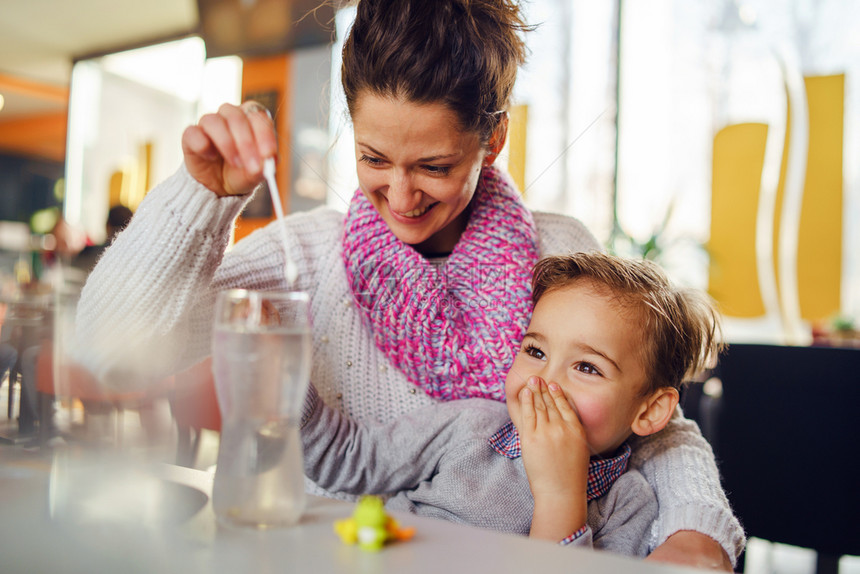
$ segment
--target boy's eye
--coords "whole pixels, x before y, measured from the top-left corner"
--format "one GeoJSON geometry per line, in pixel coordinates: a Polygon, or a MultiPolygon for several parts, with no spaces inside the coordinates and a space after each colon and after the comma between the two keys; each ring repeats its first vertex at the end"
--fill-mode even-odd
{"type": "Polygon", "coordinates": [[[545,355],[542,350],[537,347],[533,345],[527,345],[523,348],[523,352],[529,356],[536,358],[541,360],[545,358],[545,355]]]}
{"type": "Polygon", "coordinates": [[[595,375],[603,375],[600,371],[594,364],[586,362],[579,362],[573,367],[577,370],[582,372],[586,374],[595,375]]]}

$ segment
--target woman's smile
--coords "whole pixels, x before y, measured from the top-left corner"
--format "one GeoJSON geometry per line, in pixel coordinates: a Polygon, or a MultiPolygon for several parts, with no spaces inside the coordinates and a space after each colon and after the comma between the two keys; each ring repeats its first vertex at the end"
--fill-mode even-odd
{"type": "Polygon", "coordinates": [[[425,218],[439,202],[434,202],[425,206],[416,208],[404,213],[400,213],[391,209],[392,216],[407,224],[414,224],[423,222],[425,218]]]}
{"type": "Polygon", "coordinates": [[[423,253],[438,253],[451,252],[465,229],[465,212],[476,190],[487,151],[476,134],[461,130],[456,114],[441,103],[420,104],[400,99],[366,93],[359,96],[353,116],[356,142],[357,172],[361,189],[396,237],[423,253]]]}

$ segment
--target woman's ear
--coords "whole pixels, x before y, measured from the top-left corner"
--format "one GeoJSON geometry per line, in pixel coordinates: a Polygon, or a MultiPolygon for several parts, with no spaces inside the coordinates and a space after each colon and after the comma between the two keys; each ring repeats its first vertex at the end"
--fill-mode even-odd
{"type": "Polygon", "coordinates": [[[657,390],[644,400],[631,426],[631,430],[637,435],[642,436],[653,434],[663,429],[668,423],[679,401],[679,393],[677,389],[669,387],[665,387],[657,390]]]}
{"type": "Polygon", "coordinates": [[[503,112],[500,121],[492,134],[487,144],[488,152],[484,159],[484,166],[489,166],[493,164],[496,158],[503,148],[506,141],[508,126],[508,116],[507,112],[503,112]]]}

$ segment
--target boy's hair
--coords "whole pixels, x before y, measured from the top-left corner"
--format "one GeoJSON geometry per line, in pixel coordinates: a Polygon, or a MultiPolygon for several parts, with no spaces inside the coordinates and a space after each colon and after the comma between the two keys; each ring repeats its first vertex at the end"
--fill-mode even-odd
{"type": "Polygon", "coordinates": [[[719,313],[708,295],[698,290],[674,286],[658,265],[650,261],[629,259],[596,252],[581,252],[570,255],[546,257],[535,265],[532,283],[532,299],[535,304],[548,292],[584,281],[599,290],[608,290],[621,307],[638,311],[644,320],[642,325],[643,359],[647,377],[643,396],[663,387],[680,388],[689,376],[708,366],[711,360],[715,359],[722,348],[719,313]]]}
{"type": "Polygon", "coordinates": [[[526,48],[521,32],[531,29],[525,24],[517,0],[360,0],[357,5],[356,17],[342,50],[341,79],[349,112],[354,117],[358,96],[365,92],[379,96],[402,97],[411,102],[424,104],[443,103],[456,114],[463,130],[479,134],[482,143],[486,143],[503,117],[499,112],[508,109],[519,65],[525,62],[526,48]]]}

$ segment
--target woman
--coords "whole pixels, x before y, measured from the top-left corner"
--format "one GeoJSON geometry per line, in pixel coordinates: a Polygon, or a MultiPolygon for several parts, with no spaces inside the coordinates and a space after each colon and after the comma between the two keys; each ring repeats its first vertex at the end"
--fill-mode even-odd
{"type": "MultiPolygon", "coordinates": [[[[223,106],[217,114],[207,115],[183,134],[184,167],[148,195],[131,223],[95,269],[83,295],[79,315],[89,354],[87,362],[108,380],[127,382],[130,376],[167,374],[208,354],[213,302],[217,291],[232,287],[306,290],[311,294],[314,352],[312,379],[324,400],[361,420],[386,421],[429,402],[480,395],[503,400],[503,381],[528,322],[530,269],[541,255],[600,248],[581,223],[565,216],[528,212],[508,178],[492,166],[506,139],[508,106],[517,70],[526,52],[519,34],[526,28],[512,0],[362,0],[343,52],[342,80],[354,128],[359,185],[346,216],[328,208],[292,215],[286,222],[289,249],[300,273],[293,287],[284,278],[285,259],[276,223],[256,232],[225,253],[232,223],[262,175],[262,160],[277,153],[271,119],[258,105],[223,106]],[[135,341],[136,351],[125,350],[125,341],[135,341]]],[[[655,539],[657,558],[728,567],[744,539],[721,491],[712,453],[694,425],[679,416],[660,440],[643,441],[639,448],[649,455],[641,468],[658,495],[669,487],[658,477],[672,474],[673,492],[687,492],[679,504],[662,507],[655,539]]]]}

